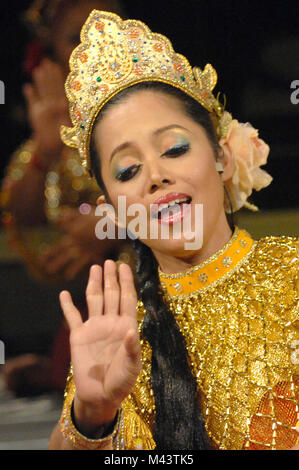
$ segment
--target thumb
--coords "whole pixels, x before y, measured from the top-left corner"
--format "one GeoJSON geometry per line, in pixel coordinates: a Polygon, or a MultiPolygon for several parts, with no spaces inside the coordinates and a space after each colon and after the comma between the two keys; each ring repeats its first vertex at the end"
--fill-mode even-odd
{"type": "Polygon", "coordinates": [[[138,333],[134,329],[130,329],[127,333],[127,334],[124,341],[124,346],[130,361],[131,363],[132,361],[136,367],[136,361],[138,361],[140,354],[140,350],[139,337],[138,333]]]}
{"type": "Polygon", "coordinates": [[[26,100],[27,104],[29,107],[33,105],[37,100],[38,98],[34,88],[31,84],[28,83],[24,85],[23,89],[23,93],[26,100]]]}

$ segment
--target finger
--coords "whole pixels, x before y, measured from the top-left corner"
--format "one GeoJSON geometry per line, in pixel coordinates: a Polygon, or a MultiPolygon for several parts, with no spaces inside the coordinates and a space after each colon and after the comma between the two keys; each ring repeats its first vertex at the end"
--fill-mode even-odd
{"type": "Polygon", "coordinates": [[[69,267],[68,266],[65,272],[65,276],[66,280],[72,280],[88,265],[90,260],[90,255],[88,254],[84,254],[86,255],[81,255],[78,260],[74,261],[69,267]]]}
{"type": "Polygon", "coordinates": [[[120,288],[117,277],[117,272],[116,263],[112,260],[106,260],[104,264],[104,315],[119,315],[120,288]]]}
{"type": "Polygon", "coordinates": [[[47,263],[46,270],[52,274],[60,272],[66,270],[67,266],[73,263],[79,259],[81,254],[80,250],[78,246],[73,245],[64,249],[65,250],[61,249],[51,261],[47,263]]]}
{"type": "Polygon", "coordinates": [[[93,265],[90,269],[89,279],[86,291],[86,299],[88,307],[89,317],[97,315],[103,315],[103,309],[104,301],[103,297],[102,280],[102,270],[101,266],[97,265],[93,265]]]}
{"type": "Polygon", "coordinates": [[[35,88],[37,94],[40,99],[43,97],[44,81],[44,75],[43,70],[41,65],[40,65],[34,69],[32,76],[33,81],[35,88]]]}
{"type": "Polygon", "coordinates": [[[35,104],[39,99],[37,92],[34,86],[28,83],[24,85],[23,90],[24,97],[25,97],[28,108],[30,108],[34,106],[35,104]]]}
{"type": "Polygon", "coordinates": [[[73,303],[70,293],[67,291],[62,291],[59,296],[60,304],[69,327],[71,331],[72,330],[82,325],[82,320],[80,312],[78,310],[73,303]]]}
{"type": "Polygon", "coordinates": [[[54,254],[53,254],[52,258],[48,260],[45,266],[45,269],[47,272],[52,274],[60,272],[70,263],[70,261],[74,259],[75,258],[69,254],[66,250],[60,250],[54,254]]]}
{"type": "Polygon", "coordinates": [[[57,85],[55,76],[53,76],[53,71],[51,66],[44,60],[36,70],[34,74],[34,81],[38,90],[38,93],[41,98],[44,99],[57,97],[58,92],[57,91],[57,85]]]}
{"type": "Polygon", "coordinates": [[[44,60],[39,66],[37,69],[35,75],[34,73],[34,78],[40,97],[43,98],[53,95],[52,90],[53,85],[51,82],[53,81],[51,77],[50,75],[49,77],[49,71],[47,66],[47,62],[44,60]]]}
{"type": "Polygon", "coordinates": [[[59,65],[55,63],[48,59],[45,59],[43,64],[45,72],[47,73],[47,77],[49,78],[49,90],[58,97],[60,95],[64,97],[65,96],[64,85],[64,81],[63,74],[59,65]]]}
{"type": "Polygon", "coordinates": [[[140,348],[139,347],[139,341],[138,332],[132,329],[130,330],[129,330],[125,338],[124,342],[125,348],[129,356],[136,359],[138,357],[140,348]]]}
{"type": "Polygon", "coordinates": [[[139,372],[141,369],[141,359],[140,344],[138,331],[132,329],[127,332],[124,342],[124,348],[126,352],[126,363],[124,366],[129,374],[131,374],[134,379],[134,383],[136,379],[136,372],[138,373],[137,369],[139,366],[139,372]]]}
{"type": "Polygon", "coordinates": [[[49,262],[53,259],[57,257],[62,252],[63,252],[69,247],[74,244],[74,242],[71,237],[63,237],[60,241],[53,246],[44,250],[41,254],[40,256],[40,260],[44,262],[49,262]]]}
{"type": "Polygon", "coordinates": [[[133,275],[130,267],[128,264],[122,263],[119,267],[119,279],[121,291],[120,300],[120,315],[128,315],[133,318],[137,318],[137,313],[136,309],[137,303],[137,295],[134,283],[133,275]]]}

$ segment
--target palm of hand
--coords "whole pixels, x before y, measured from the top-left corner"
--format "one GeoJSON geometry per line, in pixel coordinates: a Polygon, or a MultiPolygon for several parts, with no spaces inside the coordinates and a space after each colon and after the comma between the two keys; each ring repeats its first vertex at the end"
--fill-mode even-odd
{"type": "Polygon", "coordinates": [[[78,398],[88,402],[96,402],[101,398],[105,402],[121,402],[127,394],[127,389],[133,387],[139,370],[138,363],[133,368],[128,360],[124,341],[128,331],[136,329],[136,320],[130,317],[123,318],[116,316],[103,315],[93,317],[89,319],[78,328],[71,333],[71,339],[72,361],[78,398]]]}
{"type": "Polygon", "coordinates": [[[24,93],[27,103],[29,118],[35,138],[41,151],[45,153],[57,153],[61,150],[62,144],[60,137],[60,128],[61,124],[69,124],[68,106],[64,90],[64,81],[61,70],[58,65],[46,59],[44,59],[40,65],[33,71],[33,84],[27,84],[24,88],[24,93]]]}
{"type": "Polygon", "coordinates": [[[58,100],[53,97],[49,98],[41,99],[35,103],[30,112],[30,120],[36,136],[38,140],[42,142],[44,147],[48,149],[55,148],[58,146],[60,137],[60,126],[65,122],[66,110],[67,110],[66,101],[64,98],[58,97],[58,100]]]}
{"type": "Polygon", "coordinates": [[[106,260],[104,267],[104,287],[102,291],[102,269],[98,266],[92,266],[86,292],[89,319],[83,323],[80,313],[74,305],[68,292],[62,292],[60,298],[63,311],[70,328],[71,357],[76,388],[76,396],[80,403],[89,408],[101,409],[105,406],[110,409],[118,409],[122,401],[130,392],[134,385],[141,367],[139,334],[136,313],[137,298],[132,274],[129,266],[124,264],[119,266],[119,281],[117,277],[116,264],[110,260],[106,260]]]}

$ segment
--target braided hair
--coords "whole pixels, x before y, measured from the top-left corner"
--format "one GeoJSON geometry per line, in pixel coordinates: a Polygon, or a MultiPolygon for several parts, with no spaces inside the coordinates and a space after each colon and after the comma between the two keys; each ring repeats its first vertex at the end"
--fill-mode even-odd
{"type": "Polygon", "coordinates": [[[136,270],[139,296],[143,302],[146,312],[142,327],[142,332],[150,344],[152,351],[151,378],[151,385],[154,393],[156,412],[154,431],[154,439],[156,443],[157,449],[173,449],[177,450],[196,449],[206,449],[204,424],[198,404],[197,391],[197,383],[191,372],[187,359],[185,342],[173,315],[163,301],[160,291],[157,262],[149,248],[138,240],[134,240],[134,247],[137,261],[136,270]]]}
{"type": "MultiPolygon", "coordinates": [[[[199,404],[199,400],[197,382],[190,369],[185,340],[172,313],[163,299],[158,272],[158,264],[150,248],[137,239],[132,241],[136,259],[135,275],[138,297],[142,301],[146,311],[142,326],[142,332],[152,349],[151,384],[154,394],[156,414],[153,435],[157,449],[182,450],[207,449],[209,445],[199,404]]],[[[147,82],[136,85],[121,92],[108,103],[98,116],[94,128],[108,108],[114,104],[118,103],[130,94],[143,89],[155,90],[174,96],[182,102],[187,113],[197,122],[202,125],[214,150],[215,156],[219,154],[219,145],[209,113],[198,103],[181,91],[167,85],[156,82],[147,82]]],[[[91,141],[91,163],[92,171],[108,202],[109,197],[101,176],[100,160],[95,147],[94,137],[91,141]]]]}

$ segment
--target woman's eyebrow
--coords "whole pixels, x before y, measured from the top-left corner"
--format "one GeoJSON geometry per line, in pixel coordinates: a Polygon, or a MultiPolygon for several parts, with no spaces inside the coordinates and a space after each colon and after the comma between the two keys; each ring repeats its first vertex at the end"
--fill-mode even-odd
{"type": "Polygon", "coordinates": [[[158,129],[153,132],[154,137],[155,136],[164,132],[168,130],[170,130],[174,128],[178,128],[185,131],[189,131],[187,129],[180,125],[176,124],[172,124],[158,129]]]}
{"type": "MultiPolygon", "coordinates": [[[[168,130],[170,130],[176,128],[186,131],[187,131],[187,129],[180,125],[176,124],[171,124],[158,129],[153,132],[153,135],[156,136],[168,130]]],[[[112,152],[110,158],[110,162],[116,153],[124,149],[129,146],[133,145],[133,143],[128,141],[126,142],[125,142],[116,147],[112,152]]]]}
{"type": "Polygon", "coordinates": [[[110,157],[110,161],[111,161],[113,157],[114,157],[116,153],[124,149],[129,146],[133,145],[132,142],[125,142],[121,144],[115,148],[112,152],[110,157]]]}

